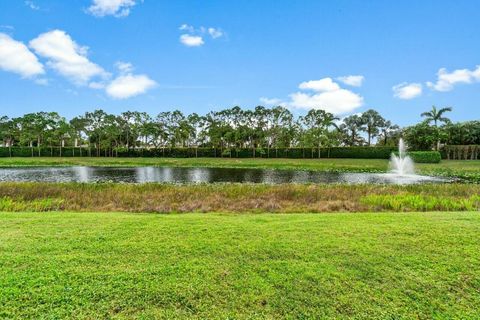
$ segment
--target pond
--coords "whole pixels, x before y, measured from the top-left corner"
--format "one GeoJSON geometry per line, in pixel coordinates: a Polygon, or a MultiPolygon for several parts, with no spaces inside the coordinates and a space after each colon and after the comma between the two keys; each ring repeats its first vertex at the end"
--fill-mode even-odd
{"type": "Polygon", "coordinates": [[[444,179],[417,175],[399,175],[388,173],[381,174],[369,173],[338,173],[319,171],[261,169],[219,168],[191,168],[169,167],[124,167],[120,168],[108,167],[88,167],[34,167],[0,168],[0,181],[35,182],[75,182],[98,183],[104,182],[127,183],[146,183],[150,182],[169,183],[220,183],[224,182],[243,183],[265,183],[269,184],[292,183],[324,183],[328,184],[337,183],[359,184],[363,183],[382,184],[444,183],[449,181],[444,179]]]}

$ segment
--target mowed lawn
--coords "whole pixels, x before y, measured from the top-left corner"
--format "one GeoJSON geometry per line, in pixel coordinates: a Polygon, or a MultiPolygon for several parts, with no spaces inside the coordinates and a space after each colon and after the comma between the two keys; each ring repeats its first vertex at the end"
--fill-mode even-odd
{"type": "Polygon", "coordinates": [[[122,167],[143,166],[162,166],[185,167],[215,167],[238,168],[258,168],[281,169],[320,170],[364,170],[383,171],[388,169],[388,160],[382,159],[287,159],[281,158],[277,159],[255,158],[149,158],[95,157],[16,157],[10,158],[0,158],[0,167],[5,166],[98,166],[122,167]]]}
{"type": "Polygon", "coordinates": [[[385,319],[478,318],[480,301],[480,213],[385,213],[283,214],[185,214],[167,215],[111,213],[0,213],[0,318],[35,319],[75,318],[80,319],[119,318],[176,318],[227,319],[334,318],[385,319]]]}

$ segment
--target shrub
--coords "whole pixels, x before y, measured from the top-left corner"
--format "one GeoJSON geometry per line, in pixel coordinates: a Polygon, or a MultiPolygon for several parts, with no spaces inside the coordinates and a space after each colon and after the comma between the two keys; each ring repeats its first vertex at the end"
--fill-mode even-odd
{"type": "Polygon", "coordinates": [[[408,152],[408,154],[412,159],[414,162],[419,163],[438,163],[440,162],[442,157],[441,156],[440,152],[436,151],[411,151],[413,152],[408,152]]]}
{"type": "Polygon", "coordinates": [[[224,149],[222,153],[222,157],[231,157],[232,155],[232,150],[230,149],[224,149]]]}
{"type": "MultiPolygon", "coordinates": [[[[416,163],[438,163],[441,161],[442,157],[441,153],[437,151],[410,151],[406,154],[416,163]]],[[[394,154],[398,156],[398,152],[394,152],[394,154]]]]}
{"type": "Polygon", "coordinates": [[[256,156],[261,157],[263,157],[267,155],[267,151],[266,153],[265,149],[261,148],[258,148],[255,150],[256,156]]]}
{"type": "Polygon", "coordinates": [[[326,158],[328,153],[330,158],[350,158],[373,159],[388,159],[391,155],[396,149],[395,147],[336,147],[328,149],[322,150],[322,154],[324,154],[326,158]]]}

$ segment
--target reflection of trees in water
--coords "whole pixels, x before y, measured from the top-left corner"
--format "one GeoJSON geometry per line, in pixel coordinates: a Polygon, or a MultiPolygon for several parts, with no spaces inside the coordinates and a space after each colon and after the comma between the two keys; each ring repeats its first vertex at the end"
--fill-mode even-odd
{"type": "Polygon", "coordinates": [[[414,180],[406,178],[399,180],[398,176],[390,174],[358,173],[342,173],[290,170],[211,168],[182,168],[160,167],[117,168],[97,167],[45,168],[0,168],[0,181],[28,181],[51,182],[116,182],[139,183],[153,182],[166,183],[213,183],[217,182],[252,183],[265,183],[269,184],[286,183],[348,183],[352,184],[367,183],[405,184],[424,182],[442,182],[442,180],[426,177],[417,176],[414,180]]]}

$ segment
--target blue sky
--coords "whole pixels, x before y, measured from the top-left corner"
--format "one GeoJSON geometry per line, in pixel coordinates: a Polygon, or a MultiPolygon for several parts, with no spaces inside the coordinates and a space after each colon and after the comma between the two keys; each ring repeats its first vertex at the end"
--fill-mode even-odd
{"type": "Polygon", "coordinates": [[[0,8],[0,113],[13,117],[35,111],[57,111],[68,118],[98,108],[114,113],[130,110],[146,111],[153,114],[177,108],[187,113],[194,112],[202,113],[238,105],[248,108],[258,105],[283,104],[300,115],[311,107],[324,108],[341,116],[374,108],[398,124],[405,125],[417,122],[420,114],[432,105],[453,107],[452,120],[480,119],[480,34],[480,1],[281,1],[135,0],[31,0],[1,0],[0,8]]]}

